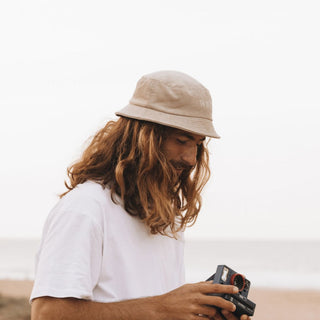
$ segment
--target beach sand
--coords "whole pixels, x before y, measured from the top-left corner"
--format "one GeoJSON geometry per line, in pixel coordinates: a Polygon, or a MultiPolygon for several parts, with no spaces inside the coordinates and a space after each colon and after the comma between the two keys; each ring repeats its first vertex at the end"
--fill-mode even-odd
{"type": "Polygon", "coordinates": [[[30,320],[31,310],[28,298],[30,294],[32,289],[33,281],[28,280],[24,281],[4,280],[0,280],[0,320],[30,320]]]}
{"type": "MultiPolygon", "coordinates": [[[[320,291],[300,290],[280,290],[256,288],[251,288],[249,295],[249,299],[255,302],[257,306],[253,320],[320,320],[320,291]]],[[[0,280],[0,320],[26,320],[30,319],[30,307],[28,303],[28,298],[32,289],[32,281],[26,280],[27,281],[0,280]]]]}
{"type": "Polygon", "coordinates": [[[320,320],[320,291],[300,290],[279,290],[252,288],[249,293],[249,299],[256,303],[255,315],[254,315],[253,319],[258,320],[302,320],[320,320]]]}

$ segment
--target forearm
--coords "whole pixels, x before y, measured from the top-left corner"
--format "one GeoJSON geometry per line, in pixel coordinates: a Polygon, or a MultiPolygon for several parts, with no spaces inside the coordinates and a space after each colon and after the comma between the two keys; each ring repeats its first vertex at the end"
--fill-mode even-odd
{"type": "MultiPolygon", "coordinates": [[[[220,319],[218,308],[234,312],[236,308],[234,304],[218,296],[210,294],[215,293],[222,293],[233,294],[238,292],[238,288],[228,285],[213,284],[209,282],[201,282],[194,284],[187,284],[169,292],[158,296],[129,300],[111,303],[101,303],[71,298],[57,298],[43,297],[34,300],[32,304],[32,313],[31,320],[137,320],[185,320],[198,318],[198,314],[205,315],[209,318],[216,319],[220,319]]],[[[240,320],[232,314],[225,319],[232,320],[240,320]]]]}
{"type": "Polygon", "coordinates": [[[161,320],[166,318],[161,311],[161,303],[160,305],[157,297],[151,297],[124,301],[111,303],[102,303],[70,298],[58,298],[45,297],[34,300],[32,304],[32,311],[31,320],[88,320],[133,320],[137,319],[142,320],[148,320],[152,319],[157,320],[161,320]]]}

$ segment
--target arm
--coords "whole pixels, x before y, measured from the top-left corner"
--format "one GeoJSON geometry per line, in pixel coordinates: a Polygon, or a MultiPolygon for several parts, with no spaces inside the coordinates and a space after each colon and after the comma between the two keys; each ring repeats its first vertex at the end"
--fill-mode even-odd
{"type": "Polygon", "coordinates": [[[88,319],[95,320],[110,320],[108,319],[119,320],[144,319],[143,316],[153,320],[155,307],[153,304],[152,298],[147,298],[111,303],[102,303],[72,298],[62,298],[42,297],[34,300],[32,304],[31,320],[84,320],[88,319]]]}
{"type": "MultiPolygon", "coordinates": [[[[188,284],[162,295],[111,303],[101,303],[71,298],[59,298],[43,297],[35,299],[32,304],[32,313],[31,320],[80,320],[84,319],[99,320],[176,320],[193,320],[200,319],[199,314],[206,315],[215,319],[220,319],[217,315],[217,310],[209,305],[215,306],[231,312],[235,310],[235,306],[231,302],[227,301],[220,297],[206,295],[209,293],[235,293],[234,286],[213,284],[208,282],[202,282],[194,284],[188,284]]],[[[232,317],[226,319],[237,319],[231,314],[232,317]]],[[[241,320],[245,320],[244,316],[241,320]]]]}

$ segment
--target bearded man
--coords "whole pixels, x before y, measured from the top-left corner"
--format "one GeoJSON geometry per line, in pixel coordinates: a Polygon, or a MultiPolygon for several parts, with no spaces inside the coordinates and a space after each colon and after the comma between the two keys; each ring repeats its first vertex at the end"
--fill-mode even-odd
{"type": "MultiPolygon", "coordinates": [[[[40,249],[37,257],[36,278],[31,296],[32,306],[32,320],[72,320],[76,319],[107,320],[182,320],[206,318],[221,320],[236,320],[234,304],[210,293],[238,293],[237,287],[206,282],[191,284],[184,284],[183,231],[195,222],[201,207],[200,193],[210,175],[206,137],[219,138],[212,124],[212,106],[209,91],[195,79],[183,73],[174,71],[161,71],[143,76],[138,82],[133,97],[125,108],[116,113],[120,118],[116,121],[111,121],[95,135],[80,159],[68,169],[69,183],[65,183],[69,191],[61,195],[61,199],[51,212],[45,224],[40,249]]],[[[250,319],[242,315],[241,320],[250,319]]]]}

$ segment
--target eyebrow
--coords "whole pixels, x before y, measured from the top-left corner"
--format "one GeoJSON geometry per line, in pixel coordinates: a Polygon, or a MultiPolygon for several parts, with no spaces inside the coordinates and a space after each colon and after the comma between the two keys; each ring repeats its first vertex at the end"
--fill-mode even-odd
{"type": "MultiPolygon", "coordinates": [[[[193,137],[191,134],[185,133],[179,133],[180,136],[184,136],[189,139],[193,141],[195,141],[194,135],[193,137]]],[[[201,141],[201,142],[205,140],[207,138],[205,137],[199,140],[201,141]]]]}

